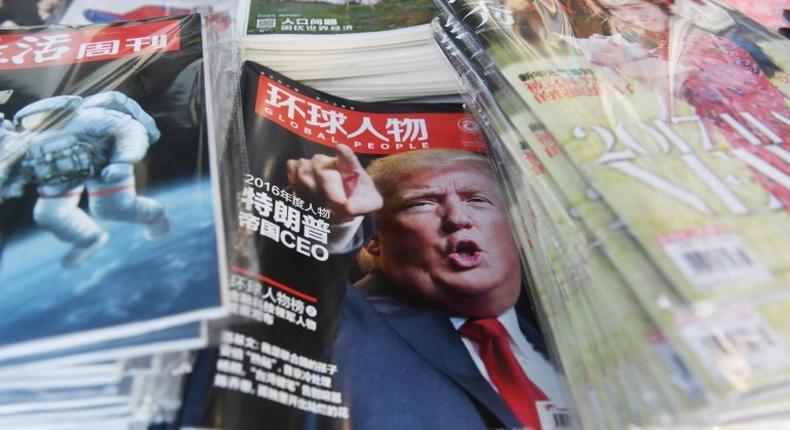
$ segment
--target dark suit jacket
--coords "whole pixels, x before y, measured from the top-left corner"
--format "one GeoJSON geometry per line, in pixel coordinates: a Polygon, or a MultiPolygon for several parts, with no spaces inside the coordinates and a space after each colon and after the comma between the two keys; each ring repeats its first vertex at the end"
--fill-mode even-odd
{"type": "MultiPolygon", "coordinates": [[[[367,277],[360,282],[369,288],[359,289],[351,286],[347,288],[340,327],[333,351],[333,361],[338,364],[340,385],[344,396],[344,403],[350,406],[351,429],[445,429],[449,430],[495,428],[518,428],[520,424],[496,392],[479,372],[446,314],[433,309],[388,296],[364,292],[371,290],[370,283],[380,282],[377,278],[367,277]]],[[[539,333],[520,317],[521,328],[528,340],[539,350],[544,350],[539,333]]]]}

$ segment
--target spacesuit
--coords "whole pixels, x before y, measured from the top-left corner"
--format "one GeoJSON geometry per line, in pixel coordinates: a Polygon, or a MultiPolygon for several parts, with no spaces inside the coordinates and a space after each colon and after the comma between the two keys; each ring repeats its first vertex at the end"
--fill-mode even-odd
{"type": "Polygon", "coordinates": [[[145,238],[152,239],[163,237],[169,232],[170,224],[162,204],[153,199],[137,195],[135,188],[134,164],[143,159],[150,145],[159,139],[160,133],[153,119],[133,100],[118,92],[110,91],[84,98],[77,96],[55,96],[32,103],[19,110],[13,118],[20,134],[5,141],[7,145],[17,138],[24,142],[22,154],[7,176],[6,183],[0,182],[0,199],[22,195],[25,184],[32,182],[37,185],[38,197],[34,209],[33,218],[37,225],[50,231],[61,240],[73,244],[72,248],[61,260],[65,267],[78,265],[106,244],[109,238],[107,233],[92,217],[143,224],[145,238]],[[87,189],[90,215],[78,206],[82,195],[87,189]]]}
{"type": "Polygon", "coordinates": [[[13,170],[15,164],[24,152],[23,145],[18,138],[18,134],[15,130],[14,124],[6,119],[2,113],[0,113],[0,202],[2,202],[4,193],[3,188],[13,170]]]}

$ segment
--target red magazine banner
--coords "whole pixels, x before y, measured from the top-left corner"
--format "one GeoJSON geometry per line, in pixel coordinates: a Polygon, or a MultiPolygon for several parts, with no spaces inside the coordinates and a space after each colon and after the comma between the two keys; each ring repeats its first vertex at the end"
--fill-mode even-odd
{"type": "Polygon", "coordinates": [[[302,137],[318,144],[334,147],[338,144],[345,144],[358,153],[384,155],[419,149],[440,148],[460,149],[475,152],[484,152],[484,141],[477,124],[470,116],[464,113],[382,113],[364,112],[342,105],[330,104],[305,95],[271,79],[264,75],[260,75],[255,110],[257,114],[274,122],[302,137]]]}
{"type": "Polygon", "coordinates": [[[13,34],[0,36],[0,70],[8,70],[108,60],[171,51],[180,50],[180,24],[178,20],[165,20],[150,23],[69,30],[13,34]]]}

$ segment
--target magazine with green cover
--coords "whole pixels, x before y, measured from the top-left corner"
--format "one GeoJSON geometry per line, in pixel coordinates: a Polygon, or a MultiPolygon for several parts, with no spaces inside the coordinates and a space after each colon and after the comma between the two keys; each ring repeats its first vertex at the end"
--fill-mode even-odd
{"type": "MultiPolygon", "coordinates": [[[[649,258],[671,282],[670,286],[630,283],[634,289],[666,293],[676,291],[689,303],[688,316],[662,315],[674,302],[642,293],[643,304],[663,321],[675,343],[687,343],[686,356],[693,356],[714,387],[742,391],[770,381],[787,365],[787,336],[778,317],[786,305],[787,257],[783,257],[788,218],[783,206],[787,190],[787,151],[781,136],[787,135],[786,77],[777,66],[783,64],[782,42],[759,35],[752,37],[734,18],[718,14],[715,3],[704,3],[695,9],[683,1],[671,7],[626,0],[607,2],[610,20],[599,19],[603,6],[597,2],[586,14],[573,9],[565,15],[564,33],[556,34],[555,20],[531,20],[468,2],[469,9],[481,15],[486,25],[495,24],[510,40],[490,38],[487,52],[545,126],[552,132],[574,167],[624,223],[649,258]],[[631,35],[621,21],[619,32],[612,30],[614,13],[620,14],[620,21],[629,19],[618,6],[638,4],[657,12],[653,18],[671,27],[651,50],[639,45],[639,35],[631,35]],[[714,302],[713,310],[726,309],[741,316],[733,323],[698,315],[714,302]],[[533,23],[532,40],[514,33],[512,23],[533,23]],[[732,71],[716,78],[703,72],[714,68],[732,71]],[[754,112],[737,110],[742,106],[759,106],[754,112]],[[738,90],[725,97],[726,89],[733,85],[738,90]],[[751,75],[737,68],[749,64],[751,75]],[[662,80],[650,74],[673,77],[662,80]]],[[[631,257],[608,245],[605,251],[631,257]]]]}
{"type": "MultiPolygon", "coordinates": [[[[782,257],[788,232],[786,143],[780,136],[787,135],[787,99],[782,89],[782,71],[773,69],[776,86],[757,65],[743,49],[728,40],[692,26],[690,18],[678,17],[665,23],[671,26],[665,42],[640,59],[639,47],[615,34],[606,39],[637,59],[615,67],[601,67],[601,61],[620,61],[606,57],[611,46],[596,47],[606,36],[574,39],[578,46],[588,45],[582,55],[553,56],[548,71],[545,57],[525,75],[512,67],[504,70],[528,103],[555,133],[568,155],[615,210],[679,292],[689,301],[725,301],[712,318],[692,316],[675,319],[676,328],[705,367],[713,370],[714,378],[735,389],[775,382],[776,372],[787,368],[787,326],[774,316],[786,309],[787,257],[782,257]],[[542,100],[539,87],[549,81],[573,80],[574,69],[592,71],[595,93],[570,97],[560,101],[542,100]],[[571,110],[576,124],[564,124],[548,113],[553,109],[571,110]],[[721,68],[724,77],[718,79],[704,73],[706,68],[721,68]],[[634,195],[650,195],[651,199],[635,199],[634,195]],[[662,84],[677,89],[663,90],[662,84]]],[[[777,41],[769,43],[760,55],[770,58],[767,54],[777,41]]]]}
{"type": "MultiPolygon", "coordinates": [[[[585,313],[593,315],[574,330],[557,330],[556,337],[571,336],[586,338],[584,332],[595,326],[604,324],[594,332],[604,333],[594,341],[608,351],[593,367],[602,369],[609,381],[625,380],[627,396],[618,403],[633,407],[637,415],[652,416],[654,420],[661,420],[668,410],[689,409],[699,402],[701,393],[693,380],[689,380],[672,348],[638,303],[628,287],[591,237],[580,221],[571,216],[563,197],[537,157],[518,137],[512,137],[516,132],[510,122],[491,99],[484,87],[494,92],[498,101],[507,97],[493,71],[480,71],[487,79],[486,84],[469,85],[465,95],[470,105],[487,105],[477,111],[479,120],[485,125],[490,124],[493,132],[511,143],[490,144],[494,153],[505,151],[501,164],[515,164],[508,180],[519,184],[513,186],[523,198],[520,210],[515,213],[516,218],[530,216],[541,205],[552,208],[548,223],[553,225],[541,225],[536,235],[545,236],[548,230],[559,228],[562,232],[553,239],[564,243],[559,255],[551,263],[556,267],[570,263],[569,269],[575,282],[574,287],[587,303],[585,313]],[[527,192],[533,185],[539,190],[526,198],[527,192]],[[480,116],[488,117],[484,122],[480,116]]],[[[458,51],[464,50],[462,40],[471,46],[468,34],[463,34],[452,17],[445,17],[444,31],[438,31],[437,39],[448,57],[454,64],[466,61],[458,51]],[[457,42],[459,49],[454,49],[450,40],[457,42]]],[[[456,67],[460,75],[470,81],[479,80],[470,61],[456,67]]],[[[540,270],[544,264],[534,252],[527,256],[530,265],[540,270]]],[[[535,119],[510,113],[510,119],[535,125],[535,119]]],[[[480,52],[473,49],[463,53],[471,59],[481,59],[480,52]]],[[[552,314],[550,318],[553,327],[563,323],[564,319],[552,314]]],[[[579,354],[572,347],[559,355],[574,357],[579,354]]],[[[533,249],[534,241],[531,237],[525,240],[525,249],[533,249]]],[[[536,287],[540,295],[552,295],[552,290],[536,287]]]]}
{"type": "MultiPolygon", "coordinates": [[[[555,181],[567,201],[568,211],[583,221],[595,238],[603,244],[604,251],[620,271],[622,276],[632,285],[639,287],[644,300],[653,303],[660,299],[675,302],[676,298],[673,291],[663,287],[666,283],[662,276],[645,256],[643,251],[624,227],[621,221],[611,207],[590,185],[579,168],[572,163],[562,149],[553,134],[518,96],[508,97],[509,112],[528,112],[525,120],[511,121],[534,150],[535,154],[555,181]]],[[[492,53],[507,54],[506,45],[517,51],[517,40],[513,34],[507,30],[491,28],[485,15],[480,15],[481,8],[473,2],[456,2],[451,4],[455,17],[464,17],[461,21],[492,53]]],[[[496,57],[490,53],[479,57],[492,56],[492,68],[498,68],[496,57]]]]}

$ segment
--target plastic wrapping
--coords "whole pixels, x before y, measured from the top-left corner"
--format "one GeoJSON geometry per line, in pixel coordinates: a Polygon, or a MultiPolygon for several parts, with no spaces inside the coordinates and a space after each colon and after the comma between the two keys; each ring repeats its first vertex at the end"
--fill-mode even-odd
{"type": "Polygon", "coordinates": [[[162,354],[179,353],[208,345],[205,322],[226,316],[224,241],[216,154],[218,141],[225,141],[235,104],[238,70],[237,34],[233,14],[223,12],[74,27],[26,27],[1,31],[0,85],[3,117],[0,144],[0,305],[4,316],[0,333],[0,385],[6,394],[1,427],[26,428],[141,428],[173,420],[180,405],[180,381],[190,357],[182,356],[158,370],[111,383],[106,377],[58,379],[62,385],[32,394],[37,373],[146,356],[159,363],[170,359],[162,354]],[[60,403],[39,404],[35,398],[58,399],[60,403]],[[18,384],[14,371],[32,384],[18,384]]]}
{"type": "MultiPolygon", "coordinates": [[[[594,403],[609,402],[608,413],[616,411],[633,416],[648,415],[661,419],[670,412],[672,403],[684,402],[676,387],[662,392],[655,379],[670,372],[665,367],[662,375],[658,369],[663,364],[652,359],[659,345],[656,327],[639,314],[621,278],[596,246],[591,245],[577,219],[567,212],[567,205],[543,166],[513,128],[510,119],[526,122],[531,118],[522,115],[508,118],[495,104],[489,90],[502,84],[494,74],[486,74],[488,82],[484,83],[453,43],[463,39],[437,32],[440,44],[459,68],[466,86],[465,97],[470,106],[475,107],[492,142],[491,148],[498,165],[503,166],[504,182],[512,185],[514,217],[527,229],[515,231],[530,234],[520,239],[524,244],[526,264],[540,273],[533,278],[537,300],[542,300],[546,307],[543,316],[549,323],[556,342],[562,343],[560,356],[571,361],[564,366],[574,389],[596,386],[606,397],[596,401],[584,391],[576,393],[577,402],[589,401],[594,403]],[[603,309],[610,309],[603,319],[595,315],[603,309]]],[[[586,418],[594,416],[587,405],[580,405],[586,418]]],[[[457,27],[449,25],[449,33],[457,36],[457,27]]],[[[599,422],[601,427],[617,425],[611,421],[606,424],[599,422]]]]}
{"type": "Polygon", "coordinates": [[[159,18],[196,13],[200,13],[204,20],[204,29],[206,36],[203,40],[206,52],[205,61],[206,84],[210,87],[209,94],[220,95],[211,99],[209,114],[214,118],[207,124],[215,135],[214,140],[220,145],[225,142],[231,116],[236,106],[238,75],[241,63],[241,41],[244,17],[240,16],[244,11],[237,0],[163,0],[152,3],[146,0],[132,0],[120,2],[107,2],[95,0],[71,0],[62,2],[48,22],[71,26],[159,18]]]}
{"type": "Polygon", "coordinates": [[[437,32],[440,44],[466,82],[467,93],[494,135],[516,135],[492,153],[515,166],[509,182],[526,184],[535,191],[530,200],[526,187],[520,215],[524,224],[542,204],[546,220],[536,228],[536,237],[544,237],[543,257],[532,261],[539,271],[561,277],[554,291],[535,289],[549,301],[560,294],[559,308],[547,307],[546,316],[559,335],[557,342],[577,343],[582,358],[560,352],[571,382],[585,425],[604,428],[634,424],[698,423],[719,424],[780,413],[784,400],[787,336],[780,315],[787,292],[786,267],[787,212],[781,202],[787,190],[787,110],[786,43],[735,11],[712,2],[608,1],[594,4],[543,2],[497,6],[480,2],[440,2],[447,34],[437,32]]]}

